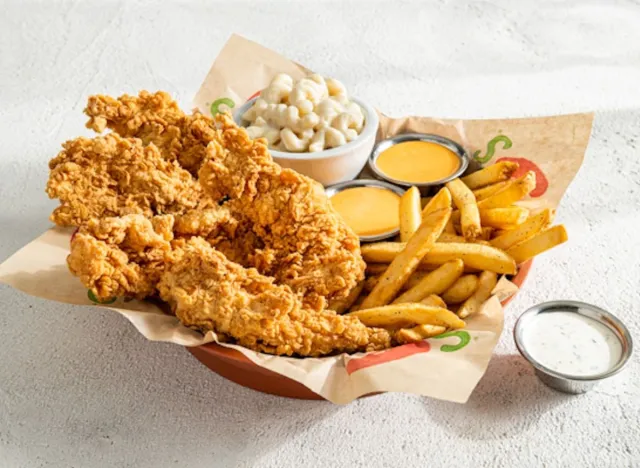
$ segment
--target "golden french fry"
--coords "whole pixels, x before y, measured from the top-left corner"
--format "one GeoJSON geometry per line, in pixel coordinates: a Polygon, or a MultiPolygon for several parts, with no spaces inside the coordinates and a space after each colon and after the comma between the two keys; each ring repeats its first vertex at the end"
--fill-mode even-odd
{"type": "Polygon", "coordinates": [[[529,211],[525,208],[517,206],[512,206],[504,208],[483,209],[479,211],[480,218],[482,225],[499,229],[521,224],[526,221],[529,215],[529,211]]]}
{"type": "Polygon", "coordinates": [[[480,236],[480,239],[487,241],[489,241],[491,238],[494,232],[494,228],[490,227],[482,227],[482,232],[480,236]]]}
{"type": "Polygon", "coordinates": [[[505,188],[509,181],[505,181],[494,183],[496,184],[489,185],[483,188],[475,190],[473,192],[477,202],[487,198],[492,195],[505,188]]]}
{"type": "Polygon", "coordinates": [[[363,290],[365,282],[365,280],[362,280],[353,288],[345,298],[330,301],[328,305],[328,309],[333,310],[338,314],[342,314],[351,308],[358,298],[363,290]]]}
{"type": "Polygon", "coordinates": [[[549,209],[545,209],[539,213],[528,218],[525,222],[514,229],[505,232],[493,238],[490,242],[493,246],[502,250],[506,250],[532,237],[550,224],[553,217],[553,212],[549,209]]]}
{"type": "Polygon", "coordinates": [[[445,228],[444,232],[450,234],[457,235],[457,232],[453,223],[451,219],[450,218],[445,227],[445,228]]]}
{"type": "MultiPolygon", "coordinates": [[[[487,270],[502,274],[516,274],[516,263],[507,253],[494,247],[473,243],[436,243],[422,259],[421,266],[427,268],[434,265],[440,265],[458,258],[464,261],[465,267],[480,270],[487,270]]],[[[363,257],[367,262],[388,263],[392,262],[404,248],[404,243],[386,242],[364,245],[361,250],[363,257]]]]}
{"type": "Polygon", "coordinates": [[[428,306],[416,303],[403,303],[371,308],[366,308],[347,314],[350,316],[356,317],[364,324],[371,327],[394,328],[403,328],[415,324],[426,324],[443,326],[456,329],[465,327],[465,323],[454,313],[444,308],[428,306]]]}
{"type": "Polygon", "coordinates": [[[470,189],[475,189],[497,183],[498,182],[508,180],[519,167],[518,163],[503,161],[484,168],[461,179],[470,189]]]}
{"type": "Polygon", "coordinates": [[[404,247],[391,262],[388,268],[382,275],[380,280],[363,303],[364,309],[386,305],[393,299],[410,276],[417,268],[422,259],[433,246],[443,230],[451,214],[451,196],[447,188],[442,188],[426,207],[427,213],[417,232],[412,236],[406,244],[399,244],[404,247]]]}
{"type": "Polygon", "coordinates": [[[474,243],[487,246],[492,247],[492,246],[489,241],[487,241],[482,239],[478,239],[472,242],[474,243]]]}
{"type": "Polygon", "coordinates": [[[460,222],[463,235],[467,240],[473,240],[481,234],[481,220],[475,197],[469,188],[459,179],[455,179],[445,184],[451,193],[452,199],[455,205],[458,209],[460,213],[460,222]]]}
{"type": "Polygon", "coordinates": [[[497,276],[495,272],[483,271],[478,278],[478,286],[472,295],[462,304],[457,313],[460,318],[465,318],[479,312],[484,303],[491,295],[492,290],[494,289],[497,283],[497,276]]]}
{"type": "Polygon", "coordinates": [[[437,295],[433,294],[431,294],[425,298],[420,301],[420,303],[429,306],[445,308],[447,308],[447,305],[443,299],[437,295]]]}
{"type": "Polygon", "coordinates": [[[418,342],[428,338],[440,335],[446,331],[446,327],[433,325],[424,324],[408,329],[401,329],[396,332],[395,337],[396,341],[400,344],[405,344],[418,342]]]}
{"type": "Polygon", "coordinates": [[[424,219],[427,215],[443,209],[447,207],[452,208],[452,199],[451,194],[446,187],[442,187],[435,196],[431,197],[429,201],[422,211],[422,217],[424,223],[424,219]]]}
{"type": "Polygon", "coordinates": [[[428,274],[416,285],[398,297],[393,303],[419,302],[426,297],[432,294],[441,294],[451,286],[463,272],[464,265],[463,261],[459,259],[455,259],[442,265],[436,270],[428,274]]]}
{"type": "MultiPolygon", "coordinates": [[[[420,282],[429,272],[427,271],[415,271],[409,278],[406,282],[401,289],[401,291],[406,290],[411,288],[420,282]]],[[[369,292],[373,290],[373,289],[380,279],[379,275],[375,276],[371,276],[365,280],[364,287],[364,292],[369,292]]],[[[385,269],[389,265],[384,265],[385,269]]]]}
{"type": "Polygon", "coordinates": [[[477,288],[478,284],[478,276],[471,274],[461,276],[447,291],[442,294],[442,299],[447,304],[458,304],[463,302],[473,294],[477,288]]]}
{"type": "Polygon", "coordinates": [[[518,265],[550,249],[567,241],[568,236],[564,225],[556,225],[546,230],[538,232],[536,235],[510,248],[507,253],[513,257],[518,265]]]}
{"type": "Polygon", "coordinates": [[[412,235],[416,232],[422,221],[422,217],[420,201],[420,193],[417,187],[413,186],[406,191],[400,199],[399,209],[400,231],[400,240],[403,242],[407,242],[412,235]]]}
{"type": "Polygon", "coordinates": [[[367,261],[365,272],[366,276],[376,276],[380,275],[385,272],[389,265],[387,264],[390,262],[371,263],[367,261]]]}
{"type": "Polygon", "coordinates": [[[520,225],[512,225],[510,226],[505,226],[500,229],[496,229],[494,233],[493,238],[495,238],[515,229],[520,225]]]}
{"type": "Polygon", "coordinates": [[[464,237],[456,235],[457,234],[452,234],[445,232],[443,232],[438,239],[437,242],[444,243],[450,242],[461,243],[465,243],[466,239],[464,237]]]}
{"type": "Polygon", "coordinates": [[[370,276],[366,278],[364,283],[363,290],[363,291],[368,292],[370,292],[375,286],[379,280],[379,275],[374,275],[376,276],[370,276]]]}
{"type": "Polygon", "coordinates": [[[507,207],[520,200],[530,193],[536,187],[536,179],[535,172],[529,170],[525,175],[518,179],[509,182],[506,187],[487,198],[477,203],[479,209],[482,210],[507,207]]]}
{"type": "Polygon", "coordinates": [[[481,270],[487,270],[502,274],[515,274],[517,270],[515,262],[511,257],[504,252],[493,247],[474,243],[457,244],[455,243],[443,243],[441,244],[436,244],[432,250],[424,257],[423,261],[427,264],[431,263],[440,264],[459,258],[464,261],[465,267],[481,270]]]}

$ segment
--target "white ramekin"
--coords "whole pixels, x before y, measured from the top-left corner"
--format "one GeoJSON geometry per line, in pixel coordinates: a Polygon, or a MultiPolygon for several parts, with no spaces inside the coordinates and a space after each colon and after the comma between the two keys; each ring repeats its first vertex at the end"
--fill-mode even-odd
{"type": "MultiPolygon", "coordinates": [[[[360,135],[354,140],[339,147],[313,153],[292,153],[270,150],[273,159],[283,167],[290,168],[315,180],[327,186],[354,179],[361,171],[366,164],[375,143],[379,122],[377,113],[371,106],[355,98],[350,98],[362,108],[365,119],[364,127],[360,135]]],[[[253,104],[257,97],[248,101],[234,112],[234,119],[239,125],[243,125],[242,116],[253,104]]]]}

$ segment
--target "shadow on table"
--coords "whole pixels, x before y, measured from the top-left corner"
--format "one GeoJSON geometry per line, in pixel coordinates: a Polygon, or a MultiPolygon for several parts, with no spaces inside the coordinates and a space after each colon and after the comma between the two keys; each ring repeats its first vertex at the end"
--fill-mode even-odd
{"type": "Polygon", "coordinates": [[[432,417],[432,421],[458,436],[474,440],[491,440],[507,438],[527,432],[536,425],[541,415],[568,401],[571,396],[549,389],[538,380],[530,366],[518,355],[496,355],[491,361],[487,371],[465,405],[429,399],[424,400],[425,407],[432,417]]]}
{"type": "Polygon", "coordinates": [[[14,307],[11,314],[0,316],[6,348],[11,350],[11,367],[0,368],[5,379],[0,384],[0,392],[5,392],[12,411],[5,421],[19,440],[47,440],[47,445],[35,447],[28,455],[32,461],[46,456],[55,466],[71,466],[86,458],[99,455],[114,466],[220,466],[251,467],[266,454],[299,435],[342,408],[323,401],[304,401],[280,398],[245,389],[218,376],[202,365],[181,346],[147,341],[120,315],[105,309],[73,306],[30,298],[0,286],[4,296],[14,307]],[[63,448],[51,450],[49,444],[63,448]],[[48,428],[56,428],[54,437],[48,428]]]}

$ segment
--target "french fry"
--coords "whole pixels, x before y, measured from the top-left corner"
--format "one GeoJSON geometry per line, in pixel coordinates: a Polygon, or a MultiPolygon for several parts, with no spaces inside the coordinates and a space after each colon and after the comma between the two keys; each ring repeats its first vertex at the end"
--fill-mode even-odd
{"type": "Polygon", "coordinates": [[[445,228],[444,232],[450,234],[457,235],[457,232],[453,223],[451,219],[450,218],[445,227],[445,228]]]}
{"type": "Polygon", "coordinates": [[[491,227],[482,227],[482,232],[480,236],[480,239],[487,241],[489,241],[491,238],[495,230],[491,227]]]}
{"type": "Polygon", "coordinates": [[[496,230],[494,232],[494,238],[498,237],[507,233],[512,229],[506,229],[502,228],[504,229],[496,230]]]}
{"type": "Polygon", "coordinates": [[[375,286],[379,280],[379,275],[374,275],[376,276],[370,276],[366,278],[363,287],[363,291],[368,292],[372,291],[375,286]]]}
{"type": "Polygon", "coordinates": [[[407,242],[412,235],[416,232],[422,221],[422,217],[420,201],[420,193],[417,187],[413,186],[406,191],[400,199],[399,209],[400,229],[400,240],[403,242],[407,242]]]}
{"type": "Polygon", "coordinates": [[[419,283],[398,297],[393,303],[419,302],[426,297],[432,294],[441,294],[451,286],[461,275],[463,271],[464,265],[463,261],[459,259],[455,259],[442,265],[441,267],[425,276],[419,283]]]}
{"type": "Polygon", "coordinates": [[[416,324],[420,325],[424,324],[437,325],[455,329],[462,328],[466,325],[457,315],[446,309],[438,307],[427,306],[423,304],[411,303],[403,303],[371,308],[366,308],[347,314],[350,316],[356,317],[364,324],[371,327],[394,328],[404,328],[416,324]]]}
{"type": "Polygon", "coordinates": [[[365,282],[365,280],[361,280],[363,281],[358,282],[354,288],[350,291],[347,297],[341,299],[335,300],[329,302],[328,309],[333,310],[338,314],[342,314],[351,308],[358,298],[363,290],[365,282]]]}
{"type": "Polygon", "coordinates": [[[525,208],[517,206],[512,206],[504,208],[483,209],[479,211],[480,218],[482,225],[499,229],[521,224],[526,221],[529,215],[529,211],[525,208]]]}
{"type": "Polygon", "coordinates": [[[472,240],[478,237],[481,233],[481,220],[475,197],[469,188],[459,179],[455,179],[445,184],[451,193],[452,199],[460,213],[460,222],[463,235],[467,240],[472,240]]]}
{"type": "Polygon", "coordinates": [[[475,291],[478,285],[478,276],[471,274],[461,276],[447,291],[442,294],[442,299],[447,304],[458,304],[463,302],[469,298],[475,291]]]}
{"type": "Polygon", "coordinates": [[[449,243],[453,242],[458,243],[464,243],[467,241],[464,237],[456,235],[457,234],[452,234],[445,232],[443,232],[438,239],[437,242],[445,243],[449,243]]]}
{"type": "Polygon", "coordinates": [[[530,193],[536,187],[536,181],[535,172],[529,171],[522,177],[508,183],[506,187],[487,198],[477,203],[479,209],[482,210],[507,207],[520,200],[530,193]]]}
{"type": "Polygon", "coordinates": [[[447,207],[452,208],[452,199],[450,191],[444,187],[440,189],[436,195],[430,198],[426,206],[423,208],[422,213],[423,223],[426,216],[436,211],[443,209],[447,207]]]}
{"type": "MultiPolygon", "coordinates": [[[[365,272],[366,276],[376,276],[380,275],[385,272],[389,265],[387,264],[390,262],[371,263],[367,261],[365,272]]],[[[366,285],[365,288],[366,290],[366,285]]]]}
{"type": "Polygon", "coordinates": [[[472,242],[474,243],[487,246],[492,247],[492,246],[489,241],[484,240],[480,239],[478,239],[472,242]]]}
{"type": "Polygon", "coordinates": [[[466,176],[461,179],[471,190],[476,189],[503,181],[508,180],[519,167],[517,163],[504,161],[492,165],[466,176]]]}
{"type": "MultiPolygon", "coordinates": [[[[421,265],[425,267],[442,264],[458,258],[462,259],[466,267],[481,270],[487,270],[502,274],[516,274],[516,263],[507,253],[494,247],[473,243],[436,243],[422,259],[421,265]]],[[[404,248],[404,243],[386,242],[364,245],[361,250],[363,257],[367,262],[386,263],[392,262],[404,248]]]]}
{"type": "MultiPolygon", "coordinates": [[[[406,282],[401,289],[401,291],[409,289],[413,287],[421,281],[425,276],[429,274],[429,271],[415,271],[409,278],[406,282]]],[[[373,289],[380,279],[380,275],[376,276],[371,276],[365,280],[364,289],[365,292],[369,292],[373,290],[373,289]]],[[[389,265],[384,265],[385,269],[389,265]]]]}
{"type": "Polygon", "coordinates": [[[568,236],[564,225],[556,225],[546,230],[538,232],[536,235],[510,248],[507,253],[513,257],[518,265],[550,249],[567,241],[568,236]]]}
{"type": "Polygon", "coordinates": [[[361,253],[363,258],[367,264],[371,263],[376,264],[388,264],[404,249],[406,244],[397,242],[377,242],[368,244],[361,246],[361,253]]]}
{"type": "Polygon", "coordinates": [[[491,295],[492,290],[494,289],[497,283],[497,275],[493,272],[483,271],[478,278],[478,286],[474,293],[462,304],[457,313],[460,318],[466,318],[479,312],[484,303],[491,295]]]}
{"type": "Polygon", "coordinates": [[[437,295],[433,294],[431,294],[425,298],[420,301],[420,303],[429,306],[445,308],[447,308],[447,305],[443,299],[437,295]]]}
{"type": "Polygon", "coordinates": [[[396,341],[400,344],[405,344],[418,342],[428,338],[440,335],[446,331],[446,327],[442,326],[424,324],[408,329],[401,329],[397,331],[395,335],[396,341]]]}
{"type": "Polygon", "coordinates": [[[487,198],[492,195],[505,188],[509,181],[505,181],[499,182],[473,191],[474,196],[476,197],[476,201],[480,201],[487,198]]]}
{"type": "Polygon", "coordinates": [[[464,261],[465,267],[481,270],[487,270],[502,274],[515,274],[517,270],[515,262],[511,257],[501,250],[489,246],[472,243],[459,244],[451,243],[443,243],[441,244],[436,244],[432,250],[424,257],[423,261],[428,264],[430,263],[441,264],[459,258],[464,261]]]}
{"type": "Polygon", "coordinates": [[[549,209],[545,209],[539,213],[528,218],[525,222],[514,229],[505,232],[499,235],[489,242],[495,247],[502,250],[506,250],[532,237],[551,223],[553,216],[553,212],[549,209]]]}
{"type": "Polygon", "coordinates": [[[380,280],[363,303],[364,309],[386,305],[393,299],[410,276],[417,268],[422,259],[433,246],[443,230],[451,214],[451,195],[447,189],[443,188],[438,193],[428,204],[426,208],[427,212],[422,223],[415,234],[409,240],[406,244],[401,244],[403,248],[391,262],[388,268],[382,275],[380,280]]]}

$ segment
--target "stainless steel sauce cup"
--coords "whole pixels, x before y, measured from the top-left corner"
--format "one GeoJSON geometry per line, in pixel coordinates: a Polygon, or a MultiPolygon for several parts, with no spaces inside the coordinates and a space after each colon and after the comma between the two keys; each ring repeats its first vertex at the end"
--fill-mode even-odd
{"type": "Polygon", "coordinates": [[[436,188],[450,181],[463,175],[467,169],[470,163],[469,156],[461,145],[454,141],[438,135],[417,133],[402,134],[380,141],[375,145],[368,162],[369,167],[376,177],[402,187],[408,188],[412,186],[418,187],[423,195],[428,195],[436,188]],[[424,141],[440,145],[450,150],[458,156],[460,164],[457,170],[449,176],[443,179],[435,181],[421,183],[402,181],[388,176],[377,167],[376,161],[383,151],[394,145],[409,141],[424,141]]]}
{"type": "MultiPolygon", "coordinates": [[[[330,198],[334,195],[346,189],[358,187],[371,187],[387,189],[395,193],[400,196],[404,195],[404,190],[392,184],[377,180],[369,179],[358,179],[340,183],[327,187],[325,190],[326,195],[330,198]]],[[[371,242],[380,241],[398,235],[399,231],[399,227],[383,234],[368,236],[359,236],[361,242],[371,242]]]]}
{"type": "Polygon", "coordinates": [[[536,375],[547,386],[566,393],[577,394],[586,392],[595,386],[599,382],[620,372],[631,357],[633,347],[631,335],[625,325],[614,315],[594,305],[575,301],[553,301],[537,305],[527,310],[519,317],[514,329],[514,337],[517,348],[524,358],[534,367],[536,375]],[[567,312],[579,314],[599,322],[611,330],[621,343],[622,353],[617,363],[610,369],[600,374],[585,376],[578,376],[566,374],[551,370],[538,361],[534,359],[528,351],[524,339],[524,333],[527,326],[537,315],[551,312],[567,312]]]}

